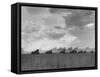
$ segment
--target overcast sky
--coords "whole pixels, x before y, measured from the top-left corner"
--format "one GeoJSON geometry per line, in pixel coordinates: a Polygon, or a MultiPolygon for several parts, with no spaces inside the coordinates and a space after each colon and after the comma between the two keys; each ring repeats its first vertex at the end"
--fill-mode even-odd
{"type": "Polygon", "coordinates": [[[83,48],[87,47],[94,48],[95,46],[95,12],[93,11],[88,10],[84,10],[64,9],[51,8],[33,7],[29,7],[23,6],[22,9],[22,30],[21,34],[22,38],[22,48],[26,51],[23,53],[29,53],[34,50],[39,49],[42,51],[40,52],[45,52],[47,50],[57,47],[57,48],[62,47],[76,47],[83,48]]]}

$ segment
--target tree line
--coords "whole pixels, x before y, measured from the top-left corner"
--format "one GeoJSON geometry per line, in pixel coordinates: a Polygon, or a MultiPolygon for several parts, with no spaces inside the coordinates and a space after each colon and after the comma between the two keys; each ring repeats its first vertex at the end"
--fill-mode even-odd
{"type": "MultiPolygon", "coordinates": [[[[87,50],[85,49],[73,48],[71,47],[67,49],[65,48],[60,48],[56,50],[61,51],[59,53],[63,54],[70,53],[94,53],[95,52],[94,49],[90,49],[89,51],[89,47],[87,50]]],[[[52,48],[51,50],[45,51],[44,55],[45,54],[51,54],[55,52],[53,52],[54,50],[52,48]]],[[[39,49],[36,50],[31,52],[31,54],[40,54],[39,51],[39,49]]]]}

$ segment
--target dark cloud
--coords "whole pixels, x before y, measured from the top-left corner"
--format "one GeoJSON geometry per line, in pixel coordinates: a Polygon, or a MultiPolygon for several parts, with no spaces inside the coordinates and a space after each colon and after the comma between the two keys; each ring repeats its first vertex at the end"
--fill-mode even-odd
{"type": "Polygon", "coordinates": [[[59,20],[57,16],[56,17],[52,16],[49,16],[49,17],[45,19],[45,24],[47,25],[51,25],[52,26],[58,23],[58,19],[59,20]]]}
{"type": "Polygon", "coordinates": [[[23,32],[27,33],[38,32],[40,30],[38,28],[32,27],[27,27],[21,31],[23,31],[23,32]]]}
{"type": "Polygon", "coordinates": [[[27,10],[29,14],[33,15],[38,14],[40,14],[48,12],[48,8],[36,7],[26,7],[27,10]]]}
{"type": "Polygon", "coordinates": [[[57,33],[54,32],[50,33],[46,33],[49,39],[58,40],[63,37],[64,37],[65,33],[57,33]]]}
{"type": "Polygon", "coordinates": [[[54,26],[55,29],[59,30],[64,29],[60,26],[54,26]]]}
{"type": "Polygon", "coordinates": [[[51,27],[57,25],[55,26],[59,26],[64,27],[65,25],[65,21],[63,17],[59,15],[53,14],[50,15],[52,16],[49,16],[44,19],[45,23],[45,25],[50,26],[51,27]]]}
{"type": "Polygon", "coordinates": [[[95,12],[90,10],[85,10],[71,9],[60,9],[54,8],[49,10],[51,11],[49,12],[58,14],[64,12],[67,14],[67,13],[71,13],[67,16],[63,16],[65,20],[67,26],[72,27],[70,26],[82,27],[87,24],[91,23],[95,21],[95,12]]]}
{"type": "Polygon", "coordinates": [[[62,9],[58,8],[51,8],[50,11],[52,13],[58,13],[58,14],[62,12],[69,12],[71,10],[69,9],[64,9],[60,8],[62,9]]]}
{"type": "Polygon", "coordinates": [[[74,26],[81,27],[86,25],[87,24],[91,23],[95,21],[95,17],[94,19],[95,16],[91,13],[93,12],[87,11],[83,11],[85,10],[81,11],[72,11],[72,14],[66,17],[64,17],[67,25],[70,26],[74,26]]]}

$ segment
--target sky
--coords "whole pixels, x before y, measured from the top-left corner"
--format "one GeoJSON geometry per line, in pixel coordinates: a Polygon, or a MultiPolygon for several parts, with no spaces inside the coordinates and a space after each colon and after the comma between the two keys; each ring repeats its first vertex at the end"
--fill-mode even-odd
{"type": "Polygon", "coordinates": [[[21,43],[21,47],[22,47],[24,51],[21,53],[32,53],[30,52],[37,50],[35,49],[39,49],[41,50],[40,53],[44,53],[48,50],[55,48],[66,47],[66,48],[71,47],[75,47],[84,48],[88,47],[91,48],[95,48],[95,11],[89,10],[70,9],[55,8],[51,8],[35,7],[29,7],[23,6],[22,9],[21,13],[22,15],[21,20],[22,18],[21,29],[21,38],[22,36],[21,43]]]}

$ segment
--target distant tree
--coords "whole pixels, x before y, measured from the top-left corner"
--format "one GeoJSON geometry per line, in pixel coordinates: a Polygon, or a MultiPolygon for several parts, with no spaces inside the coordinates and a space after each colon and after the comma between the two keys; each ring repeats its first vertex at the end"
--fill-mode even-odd
{"type": "Polygon", "coordinates": [[[85,51],[84,49],[83,53],[87,53],[86,49],[85,51]]]}
{"type": "Polygon", "coordinates": [[[62,48],[60,52],[61,53],[65,54],[66,48],[62,48]]]}
{"type": "Polygon", "coordinates": [[[39,49],[36,50],[31,53],[32,54],[39,54],[39,49]]]}
{"type": "Polygon", "coordinates": [[[87,53],[87,51],[85,50],[81,50],[77,53],[87,53]]]}
{"type": "Polygon", "coordinates": [[[83,51],[81,50],[77,53],[83,53],[83,51]]]}
{"type": "Polygon", "coordinates": [[[77,53],[77,50],[75,49],[73,49],[69,52],[72,53],[77,53]]]}
{"type": "Polygon", "coordinates": [[[69,48],[68,49],[68,50],[72,50],[72,47],[71,47],[69,48]]]}
{"type": "Polygon", "coordinates": [[[52,50],[48,50],[47,52],[46,50],[46,54],[52,54],[52,50]]]}
{"type": "Polygon", "coordinates": [[[74,49],[71,47],[67,49],[69,53],[74,49]]]}
{"type": "Polygon", "coordinates": [[[76,48],[73,49],[77,51],[78,49],[78,48],[77,46],[76,48]]]}
{"type": "Polygon", "coordinates": [[[93,49],[92,51],[91,49],[90,53],[94,53],[93,49]]]}

